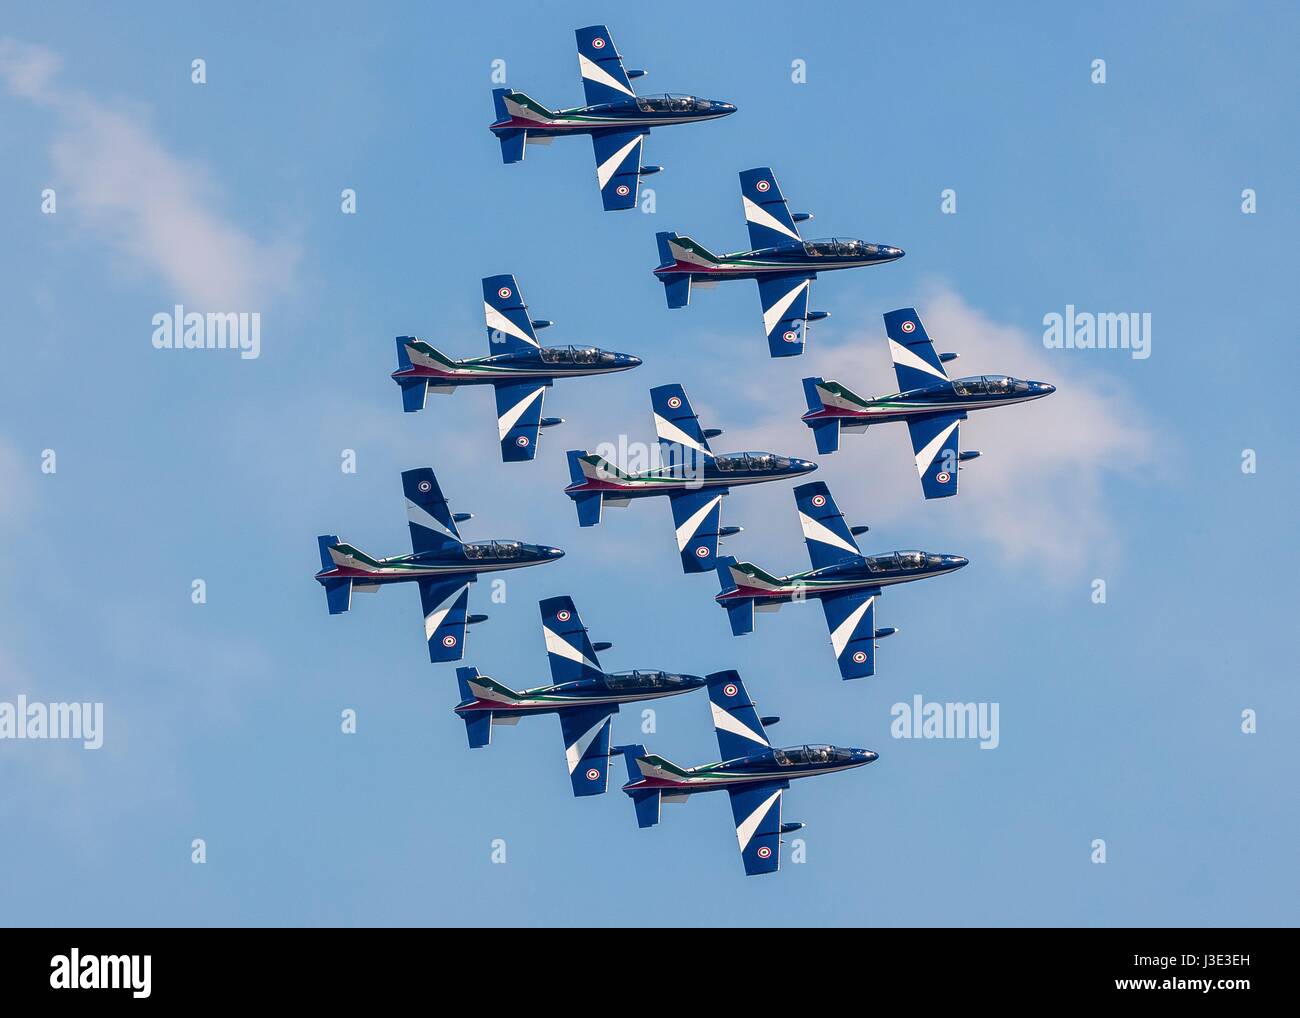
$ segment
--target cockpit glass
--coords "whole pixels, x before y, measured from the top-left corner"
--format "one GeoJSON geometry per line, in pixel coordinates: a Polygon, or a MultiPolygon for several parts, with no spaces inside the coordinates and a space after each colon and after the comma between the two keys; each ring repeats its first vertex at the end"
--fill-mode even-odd
{"type": "Polygon", "coordinates": [[[988,393],[988,387],[985,379],[978,377],[953,380],[954,391],[960,395],[982,395],[988,393]]]}
{"type": "Polygon", "coordinates": [[[708,110],[709,104],[707,100],[687,95],[679,95],[665,94],[663,95],[638,97],[636,101],[639,109],[644,112],[662,112],[679,113],[700,112],[708,110]]]}
{"type": "Polygon", "coordinates": [[[1011,392],[1011,380],[1006,376],[985,376],[984,380],[987,387],[987,391],[991,394],[1005,394],[1011,392]]]}
{"type": "Polygon", "coordinates": [[[898,557],[895,553],[883,555],[871,556],[866,559],[869,568],[873,571],[890,571],[898,568],[898,557]]]}
{"type": "Polygon", "coordinates": [[[925,555],[919,551],[905,551],[898,554],[898,558],[902,568],[911,569],[919,568],[923,566],[925,562],[925,555]]]}

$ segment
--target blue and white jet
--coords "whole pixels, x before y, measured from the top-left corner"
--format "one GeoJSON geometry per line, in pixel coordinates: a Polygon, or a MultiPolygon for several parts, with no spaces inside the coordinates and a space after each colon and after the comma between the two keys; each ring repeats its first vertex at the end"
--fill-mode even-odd
{"type": "Polygon", "coordinates": [[[555,324],[549,320],[532,320],[514,275],[497,275],[482,279],[484,313],[489,344],[488,356],[459,359],[448,357],[425,341],[411,336],[397,337],[398,369],[390,375],[401,387],[404,412],[423,411],[428,393],[452,394],[461,386],[492,385],[495,391],[502,460],[506,462],[530,461],[535,457],[540,430],[563,424],[563,418],[542,416],[545,391],[559,378],[606,374],[628,370],[642,364],[639,357],[588,346],[542,347],[535,332],[555,324]]]}
{"type": "Polygon", "coordinates": [[[969,412],[1039,399],[1055,392],[1055,385],[997,374],[949,379],[944,365],[959,357],[957,353],[937,353],[914,307],[887,312],[884,318],[891,356],[900,392],[878,397],[861,397],[837,381],[813,377],[802,380],[809,410],[800,418],[812,429],[819,454],[838,451],[841,432],[861,433],[872,424],[900,421],[907,423],[924,497],[930,499],[957,495],[959,465],[980,456],[977,450],[959,450],[959,426],[969,412]]]}
{"type": "Polygon", "coordinates": [[[557,596],[539,602],[543,631],[553,683],[517,691],[467,666],[456,670],[462,700],[454,711],[464,720],[471,749],[489,745],[493,725],[515,725],[522,716],[557,714],[561,727],[568,769],[575,797],[598,795],[607,791],[611,722],[622,704],[653,700],[688,692],[706,684],[702,677],[655,669],[606,672],[599,663],[596,652],[609,649],[610,643],[592,643],[570,596],[557,596]]]}
{"type": "Polygon", "coordinates": [[[632,500],[656,496],[669,497],[677,545],[685,573],[706,572],[715,568],[719,540],[740,533],[741,526],[721,526],[722,499],[734,487],[792,478],[816,469],[815,462],[763,452],[714,454],[708,440],[722,434],[720,429],[702,429],[681,384],[672,383],[651,389],[651,401],[658,442],[659,463],[643,471],[623,470],[598,455],[578,450],[568,452],[571,481],[564,491],[574,501],[581,527],[596,526],[601,520],[603,506],[626,507],[632,500]]]}
{"type": "Polygon", "coordinates": [[[715,599],[727,612],[733,635],[752,633],[755,611],[777,611],[782,604],[815,599],[821,602],[842,678],[847,680],[875,675],[876,642],[897,632],[895,628],[875,629],[874,603],[885,587],[953,572],[969,564],[962,556],[909,551],[863,556],[854,537],[867,531],[867,526],[848,526],[824,482],[812,482],[795,487],[796,506],[813,569],[787,576],[775,576],[748,562],[739,563],[732,557],[719,558],[717,567],[722,589],[715,599]]]}
{"type": "Polygon", "coordinates": [[[753,279],[758,283],[765,332],[772,357],[796,356],[804,353],[809,323],[829,317],[829,311],[809,311],[810,283],[822,272],[881,264],[902,258],[905,252],[897,247],[844,238],[804,241],[796,224],[813,218],[810,213],[791,213],[770,167],[760,167],[740,172],[743,208],[752,250],[717,256],[690,238],[666,231],[656,235],[660,262],[654,273],[663,284],[669,309],[688,306],[692,285],[707,287],[726,280],[753,279]]]}
{"type": "Polygon", "coordinates": [[[496,119],[490,128],[499,140],[504,163],[523,161],[527,144],[548,144],[556,137],[587,134],[592,137],[598,182],[605,211],[626,210],[637,206],[640,178],[662,171],[663,166],[641,165],[643,141],[654,127],[719,119],[737,111],[734,104],[687,95],[637,96],[630,82],[647,72],[625,69],[606,26],[598,25],[576,30],[579,66],[587,105],[553,112],[520,91],[500,87],[493,91],[496,119]]]}
{"type": "Polygon", "coordinates": [[[779,722],[779,717],[760,717],[737,671],[722,671],[706,676],[720,762],[685,769],[637,744],[615,747],[624,756],[629,778],[622,790],[633,800],[639,827],[646,828],[659,824],[662,802],[685,802],[694,794],[719,790],[728,792],[741,856],[747,876],[770,873],[779,870],[781,835],[802,829],[803,822],[782,822],[782,797],[793,780],[853,769],[875,761],[879,754],[870,750],[817,744],[774,749],[769,742],[766,729],[779,722]]]}
{"type": "Polygon", "coordinates": [[[463,657],[466,626],[487,620],[485,615],[467,615],[468,588],[482,573],[516,569],[556,561],[565,554],[558,548],[509,540],[464,542],[456,525],[472,518],[472,513],[451,513],[431,467],[403,471],[402,476],[413,553],[378,560],[339,540],[336,534],[318,536],[321,570],[314,577],[325,589],[329,614],[341,614],[350,610],[352,592],[373,592],[393,583],[413,582],[418,585],[430,660],[435,663],[459,660],[463,657]]]}

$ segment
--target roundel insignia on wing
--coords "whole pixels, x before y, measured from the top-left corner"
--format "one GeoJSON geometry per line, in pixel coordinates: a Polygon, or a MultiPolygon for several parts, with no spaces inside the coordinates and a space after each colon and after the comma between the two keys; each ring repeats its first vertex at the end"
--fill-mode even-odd
{"type": "Polygon", "coordinates": [[[417,488],[422,492],[429,492],[432,486],[429,481],[425,480],[418,483],[417,488]]]}
{"type": "Polygon", "coordinates": [[[799,340],[796,331],[790,330],[785,332],[783,336],[784,341],[790,343],[795,343],[799,340]]]}
{"type": "Polygon", "coordinates": [[[696,549],[695,555],[700,558],[708,557],[710,553],[708,546],[701,546],[696,549]]]}
{"type": "Polygon", "coordinates": [[[592,40],[592,47],[595,49],[603,49],[606,44],[605,40],[601,37],[597,37],[592,40]]]}
{"type": "Polygon", "coordinates": [[[672,396],[667,401],[667,405],[672,409],[676,409],[680,408],[682,404],[682,400],[676,396],[672,396]]]}
{"type": "Polygon", "coordinates": [[[770,188],[770,183],[766,180],[761,180],[756,183],[756,189],[760,192],[767,192],[770,188]]]}
{"type": "Polygon", "coordinates": [[[630,194],[630,188],[625,184],[620,184],[615,189],[617,194],[624,197],[630,194]]]}
{"type": "Polygon", "coordinates": [[[498,291],[498,296],[502,299],[509,299],[512,295],[512,290],[508,287],[503,286],[498,291]]]}
{"type": "Polygon", "coordinates": [[[571,617],[569,610],[560,610],[556,616],[557,620],[561,622],[567,622],[571,617]]]}
{"type": "Polygon", "coordinates": [[[589,780],[594,781],[600,779],[600,771],[595,768],[591,768],[586,771],[586,776],[589,780]]]}
{"type": "Polygon", "coordinates": [[[456,636],[448,635],[443,638],[442,643],[444,647],[450,648],[455,646],[457,642],[456,636]]]}
{"type": "Polygon", "coordinates": [[[950,479],[950,474],[945,471],[940,471],[936,476],[936,481],[941,484],[947,483],[950,479]]]}
{"type": "Polygon", "coordinates": [[[826,500],[825,496],[819,494],[812,497],[811,501],[814,506],[819,508],[824,506],[826,504],[826,500]]]}
{"type": "Polygon", "coordinates": [[[756,853],[758,857],[765,860],[769,858],[772,853],[770,847],[766,846],[761,846],[756,853]]]}
{"type": "Polygon", "coordinates": [[[738,687],[734,684],[727,684],[723,689],[724,694],[730,697],[736,696],[738,692],[738,687]]]}
{"type": "Polygon", "coordinates": [[[853,661],[858,664],[862,664],[866,662],[867,656],[865,652],[859,650],[853,654],[853,661]]]}
{"type": "Polygon", "coordinates": [[[521,435],[516,438],[516,444],[521,447],[528,447],[530,439],[526,436],[521,435]]]}
{"type": "Polygon", "coordinates": [[[914,322],[909,320],[902,323],[901,328],[904,333],[911,333],[915,331],[916,325],[914,322]]]}

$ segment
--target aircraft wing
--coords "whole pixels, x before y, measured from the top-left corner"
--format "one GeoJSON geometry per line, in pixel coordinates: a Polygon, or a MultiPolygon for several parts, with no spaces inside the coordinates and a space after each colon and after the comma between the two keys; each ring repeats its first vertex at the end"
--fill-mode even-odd
{"type": "Polygon", "coordinates": [[[818,481],[799,485],[794,490],[797,509],[811,564],[814,569],[861,557],[860,551],[850,530],[825,483],[818,481]]]}
{"type": "Polygon", "coordinates": [[[488,338],[489,354],[509,353],[538,348],[539,344],[526,305],[513,275],[505,274],[482,278],[485,321],[488,338]]]}
{"type": "Polygon", "coordinates": [[[873,676],[875,669],[874,601],[880,590],[863,590],[859,589],[833,597],[821,598],[833,648],[844,680],[873,676]]]}
{"type": "Polygon", "coordinates": [[[621,130],[612,128],[607,131],[599,131],[592,134],[598,182],[605,211],[633,209],[637,204],[643,143],[646,132],[640,128],[621,130]]]}
{"type": "Polygon", "coordinates": [[[457,527],[432,469],[425,467],[402,472],[402,477],[413,553],[445,550],[462,543],[457,527]]]}
{"type": "Polygon", "coordinates": [[[958,491],[959,425],[966,416],[965,411],[941,416],[906,421],[925,498],[930,499],[955,496],[958,491]]]}
{"type": "Polygon", "coordinates": [[[886,313],[884,317],[891,355],[900,391],[907,391],[949,380],[946,371],[914,308],[904,308],[886,313]]]}
{"type": "Polygon", "coordinates": [[[713,722],[720,752],[720,759],[724,761],[751,755],[771,748],[763,724],[738,673],[732,670],[709,674],[706,678],[713,722]]]}
{"type": "Polygon", "coordinates": [[[473,578],[465,573],[444,578],[420,580],[418,584],[424,618],[424,625],[431,661],[435,663],[462,660],[467,617],[468,584],[473,578]]]}
{"type": "Polygon", "coordinates": [[[545,389],[551,383],[551,379],[531,379],[520,382],[495,384],[499,436],[503,462],[528,461],[534,459],[540,428],[545,389]]]}
{"type": "Polygon", "coordinates": [[[679,550],[684,570],[689,573],[712,571],[715,567],[719,539],[721,504],[725,489],[711,488],[689,491],[669,496],[679,550]]]}
{"type": "Polygon", "coordinates": [[[740,176],[743,209],[752,249],[768,248],[801,240],[800,234],[770,166],[741,171],[740,176]]]}
{"type": "Polygon", "coordinates": [[[594,705],[559,711],[559,715],[566,752],[566,759],[575,797],[603,794],[607,790],[611,724],[612,715],[618,710],[617,705],[594,705]]]}
{"type": "Polygon", "coordinates": [[[623,101],[636,96],[607,27],[603,24],[575,30],[580,70],[587,106],[623,101]]]}
{"type": "Polygon", "coordinates": [[[685,392],[680,384],[674,383],[653,388],[650,392],[655,427],[661,452],[667,462],[698,465],[700,457],[713,457],[707,440],[685,392]]]}
{"type": "Polygon", "coordinates": [[[728,789],[739,847],[747,876],[776,872],[779,868],[782,791],[788,787],[788,782],[773,782],[728,789]]]}
{"type": "Polygon", "coordinates": [[[798,356],[804,352],[811,281],[815,276],[811,272],[762,277],[758,279],[764,326],[772,357],[798,356]]]}
{"type": "Polygon", "coordinates": [[[555,684],[596,677],[604,674],[586,630],[571,597],[563,595],[542,600],[539,604],[544,636],[552,679],[555,684]]]}

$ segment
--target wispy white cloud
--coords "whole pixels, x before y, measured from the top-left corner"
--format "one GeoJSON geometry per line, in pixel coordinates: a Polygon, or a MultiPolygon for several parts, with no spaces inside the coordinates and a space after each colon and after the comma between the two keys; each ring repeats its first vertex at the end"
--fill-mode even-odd
{"type": "MultiPolygon", "coordinates": [[[[1057,384],[1056,394],[1023,406],[973,415],[962,427],[962,447],[980,449],[985,456],[963,469],[961,495],[923,508],[911,447],[903,425],[880,426],[860,435],[844,435],[839,453],[818,458],[845,512],[862,521],[887,523],[889,532],[906,543],[905,524],[925,511],[927,525],[992,541],[1012,561],[1034,560],[1049,572],[1072,571],[1118,549],[1119,513],[1107,493],[1107,480],[1159,467],[1154,461],[1155,433],[1134,396],[1109,381],[1085,352],[1046,351],[1036,336],[990,319],[947,288],[932,291],[919,306],[927,330],[942,350],[959,351],[958,374],[1003,373],[1057,384]]],[[[850,330],[854,338],[811,351],[804,374],[835,378],[864,396],[898,390],[878,316],[850,330]]],[[[730,431],[733,445],[806,453],[812,442],[795,440],[791,424],[802,401],[793,395],[779,401],[781,411],[730,431]]],[[[762,400],[756,392],[754,405],[772,405],[770,389],[762,400]]]]}
{"type": "Polygon", "coordinates": [[[206,309],[257,309],[291,282],[299,250],[290,240],[261,241],[225,218],[218,208],[218,189],[202,164],[174,155],[154,133],[143,112],[62,84],[61,60],[50,49],[0,38],[0,83],[14,96],[47,110],[51,119],[49,152],[61,219],[67,214],[86,226],[101,243],[162,276],[176,290],[176,299],[206,309]]]}

